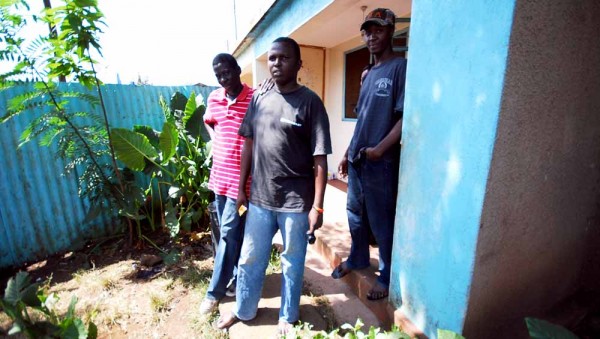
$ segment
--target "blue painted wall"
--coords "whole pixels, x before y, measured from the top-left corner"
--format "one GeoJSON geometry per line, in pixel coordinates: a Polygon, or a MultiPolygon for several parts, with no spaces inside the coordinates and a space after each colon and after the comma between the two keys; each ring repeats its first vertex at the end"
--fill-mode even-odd
{"type": "Polygon", "coordinates": [[[471,283],[479,224],[497,127],[514,5],[514,0],[498,1],[458,1],[421,0],[413,2],[403,135],[403,141],[392,272],[391,300],[412,322],[433,338],[438,327],[458,332],[462,331],[471,283]]]}
{"type": "MultiPolygon", "coordinates": [[[[88,202],[79,197],[76,177],[72,175],[63,175],[64,162],[55,156],[56,147],[40,147],[35,140],[18,149],[19,137],[33,116],[37,116],[40,112],[27,112],[0,125],[0,268],[16,266],[42,258],[48,255],[82,245],[83,241],[101,236],[115,231],[117,225],[112,222],[110,211],[90,225],[83,223],[88,206],[88,202]]],[[[163,96],[167,101],[176,90],[188,96],[192,91],[206,98],[214,87],[202,87],[190,86],[168,87],[121,85],[107,85],[102,87],[111,126],[130,128],[135,124],[151,126],[156,129],[161,129],[164,119],[159,103],[159,96],[163,96]]],[[[29,87],[20,87],[0,92],[0,116],[4,114],[10,98],[29,91],[29,87]]],[[[70,110],[100,113],[99,107],[94,108],[82,101],[72,100],[69,105],[70,110]]],[[[83,91],[82,86],[75,84],[60,85],[63,90],[83,91]]]]}

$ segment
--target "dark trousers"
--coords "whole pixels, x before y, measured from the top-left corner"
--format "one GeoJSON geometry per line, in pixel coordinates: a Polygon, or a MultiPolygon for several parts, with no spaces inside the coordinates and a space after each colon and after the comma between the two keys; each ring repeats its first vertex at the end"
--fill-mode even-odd
{"type": "Polygon", "coordinates": [[[398,185],[398,161],[390,160],[369,161],[362,158],[358,163],[348,163],[348,181],[347,210],[349,227],[352,239],[351,251],[347,261],[347,267],[351,269],[361,269],[369,266],[369,228],[371,229],[379,247],[379,273],[378,282],[389,287],[393,236],[398,185]]]}

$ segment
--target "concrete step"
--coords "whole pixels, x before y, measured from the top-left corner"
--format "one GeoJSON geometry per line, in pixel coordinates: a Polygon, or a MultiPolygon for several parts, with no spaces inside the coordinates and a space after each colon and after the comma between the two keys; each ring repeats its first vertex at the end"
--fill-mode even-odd
{"type": "MultiPolygon", "coordinates": [[[[346,208],[346,184],[338,180],[329,181],[325,197],[325,203],[324,226],[315,233],[317,240],[313,247],[329,265],[329,275],[334,268],[347,258],[350,251],[351,239],[347,223],[346,208]]],[[[393,309],[386,298],[376,301],[369,301],[366,296],[369,290],[375,285],[378,273],[378,251],[377,247],[371,247],[370,267],[360,270],[353,271],[341,279],[351,290],[354,294],[379,320],[379,326],[388,330],[394,321],[393,309]]],[[[330,283],[337,281],[329,276],[330,283]]]]}
{"type": "Polygon", "coordinates": [[[359,317],[364,325],[363,331],[366,332],[371,326],[383,328],[383,324],[378,318],[358,297],[348,284],[341,280],[335,280],[330,277],[331,267],[318,252],[314,246],[309,246],[306,259],[305,280],[310,290],[317,295],[326,297],[333,312],[336,323],[336,327],[346,323],[354,325],[359,317]]]}

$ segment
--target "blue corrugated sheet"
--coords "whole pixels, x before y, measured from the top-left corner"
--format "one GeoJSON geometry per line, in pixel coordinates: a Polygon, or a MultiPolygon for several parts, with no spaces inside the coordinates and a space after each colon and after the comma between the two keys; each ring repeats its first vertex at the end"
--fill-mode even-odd
{"type": "MultiPolygon", "coordinates": [[[[35,140],[18,149],[19,137],[31,119],[41,112],[27,112],[0,125],[0,268],[17,266],[43,258],[51,254],[75,248],[87,240],[113,233],[119,225],[112,220],[109,212],[88,225],[83,223],[88,205],[86,201],[78,196],[77,179],[74,174],[63,176],[64,161],[55,156],[56,146],[48,147],[39,146],[35,140]]],[[[164,117],[159,104],[161,94],[167,101],[174,92],[178,91],[189,97],[191,91],[206,98],[215,87],[184,86],[172,87],[122,85],[104,85],[102,91],[111,126],[129,128],[135,125],[148,125],[160,130],[164,121],[164,117]]],[[[9,99],[16,95],[29,91],[32,87],[20,87],[0,92],[0,116],[5,115],[9,99]]],[[[92,108],[84,101],[72,100],[69,105],[71,111],[93,111],[101,115],[100,107],[92,108]]],[[[77,84],[61,84],[62,90],[84,91],[83,87],[77,84]]]]}

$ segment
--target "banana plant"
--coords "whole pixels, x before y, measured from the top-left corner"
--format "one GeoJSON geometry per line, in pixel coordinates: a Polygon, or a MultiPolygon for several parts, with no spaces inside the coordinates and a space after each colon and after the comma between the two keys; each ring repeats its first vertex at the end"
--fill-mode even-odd
{"type": "MultiPolygon", "coordinates": [[[[177,91],[171,98],[168,105],[161,96],[160,102],[165,118],[162,130],[157,131],[148,126],[135,126],[132,130],[120,128],[113,128],[110,133],[114,143],[116,157],[130,170],[150,177],[150,185],[145,189],[146,201],[142,214],[148,218],[153,229],[157,226],[166,227],[173,238],[182,230],[189,231],[203,216],[208,205],[209,191],[207,187],[210,162],[210,141],[209,136],[202,122],[205,106],[201,99],[192,93],[189,99],[177,91]]],[[[138,235],[141,236],[139,218],[133,213],[126,214],[124,209],[121,214],[136,219],[138,226],[138,235]]],[[[139,209],[142,205],[138,199],[133,206],[139,209]]]]}

